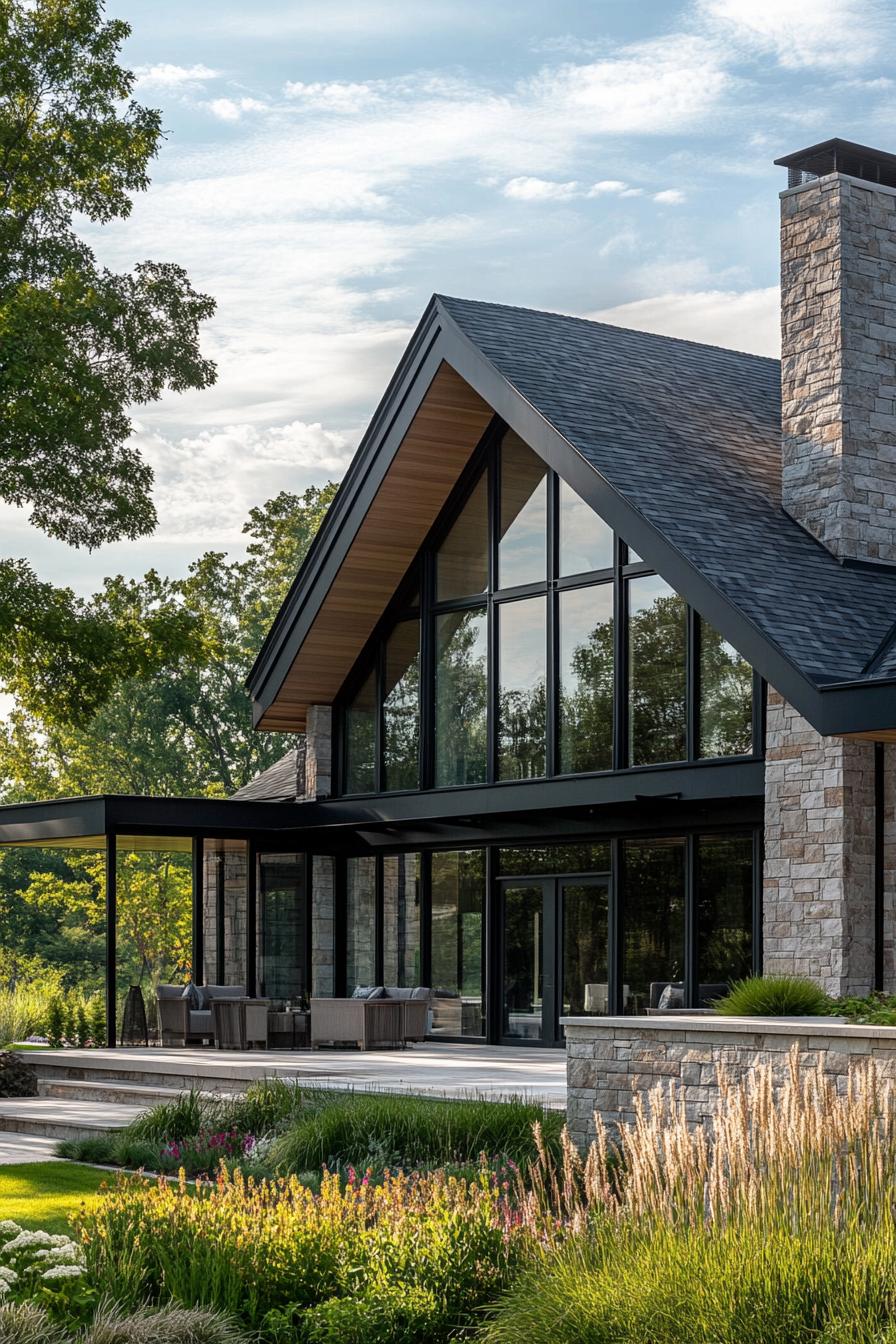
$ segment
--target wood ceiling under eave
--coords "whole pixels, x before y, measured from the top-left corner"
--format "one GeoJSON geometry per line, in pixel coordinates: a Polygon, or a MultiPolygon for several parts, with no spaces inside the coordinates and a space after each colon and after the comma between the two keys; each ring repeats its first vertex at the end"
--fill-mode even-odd
{"type": "Polygon", "coordinates": [[[492,417],[493,411],[449,365],[441,364],[353,540],[321,608],[277,694],[257,724],[260,729],[296,731],[303,729],[309,705],[331,704],[436,519],[492,417]]]}

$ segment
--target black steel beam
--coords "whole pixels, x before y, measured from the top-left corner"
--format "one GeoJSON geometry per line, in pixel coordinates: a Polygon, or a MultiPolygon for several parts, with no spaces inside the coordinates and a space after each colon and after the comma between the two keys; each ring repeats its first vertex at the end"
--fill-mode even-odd
{"type": "Polygon", "coordinates": [[[117,1007],[117,845],[115,833],[108,833],[105,838],[105,993],[106,1015],[106,1045],[110,1048],[116,1048],[117,1007]]]}
{"type": "Polygon", "coordinates": [[[203,924],[204,888],[203,839],[195,835],[192,840],[191,887],[192,914],[191,927],[192,953],[192,979],[194,984],[203,984],[204,929],[203,924]]]}

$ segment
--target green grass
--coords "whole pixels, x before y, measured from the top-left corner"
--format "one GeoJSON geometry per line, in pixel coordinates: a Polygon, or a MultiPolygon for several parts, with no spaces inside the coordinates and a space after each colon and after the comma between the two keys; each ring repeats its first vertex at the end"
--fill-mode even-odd
{"type": "Polygon", "coordinates": [[[110,1174],[87,1166],[62,1162],[39,1162],[0,1166],[0,1220],[11,1219],[26,1228],[69,1233],[69,1217],[80,1209],[84,1202],[93,1204],[101,1183],[110,1181],[110,1174]]]}

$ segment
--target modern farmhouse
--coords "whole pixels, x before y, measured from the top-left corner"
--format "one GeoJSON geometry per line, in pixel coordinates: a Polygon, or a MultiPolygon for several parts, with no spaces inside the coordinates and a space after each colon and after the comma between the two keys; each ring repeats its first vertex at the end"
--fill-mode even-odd
{"type": "Polygon", "coordinates": [[[242,986],[249,997],[347,997],[360,985],[431,989],[427,1031],[438,1039],[554,1045],[562,1039],[561,1017],[700,1006],[751,969],[809,974],[835,995],[896,983],[896,157],[835,139],[778,161],[789,170],[781,205],[783,362],[571,317],[437,296],[429,304],[248,680],[257,727],[302,735],[280,762],[228,801],[105,797],[0,808],[2,843],[105,845],[107,856],[107,960],[110,1006],[115,1004],[115,855],[121,847],[164,842],[193,849],[193,979],[242,986]]]}

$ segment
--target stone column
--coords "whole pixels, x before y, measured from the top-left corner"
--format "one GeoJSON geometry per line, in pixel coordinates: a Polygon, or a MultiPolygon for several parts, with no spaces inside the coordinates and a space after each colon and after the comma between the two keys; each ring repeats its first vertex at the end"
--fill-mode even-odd
{"type": "Polygon", "coordinates": [[[766,974],[801,974],[815,979],[831,995],[866,994],[872,988],[874,972],[874,745],[868,742],[821,736],[780,696],[769,687],[766,747],[765,855],[763,891],[763,967],[766,974]]]}
{"type": "Polygon", "coordinates": [[[330,706],[309,706],[307,713],[305,739],[305,800],[311,800],[330,796],[332,784],[332,711],[330,706]]]}
{"type": "Polygon", "coordinates": [[[785,510],[840,559],[896,562],[896,190],[885,186],[835,173],[790,189],[781,196],[782,359],[782,500],[785,510]]]}

